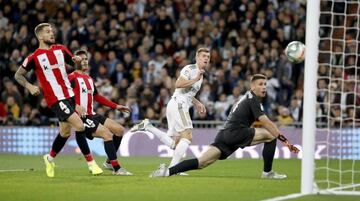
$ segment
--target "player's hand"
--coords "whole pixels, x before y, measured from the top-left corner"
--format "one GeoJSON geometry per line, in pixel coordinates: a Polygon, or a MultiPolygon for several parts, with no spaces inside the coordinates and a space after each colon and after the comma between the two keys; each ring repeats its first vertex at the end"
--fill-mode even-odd
{"type": "Polygon", "coordinates": [[[292,152],[296,154],[299,153],[300,150],[292,144],[290,144],[290,143],[286,141],[287,142],[282,143],[289,148],[290,152],[292,152]]]}
{"type": "Polygon", "coordinates": [[[197,105],[196,103],[196,108],[198,112],[201,117],[205,117],[206,113],[206,108],[202,103],[198,103],[197,105]]]}
{"type": "Polygon", "coordinates": [[[132,110],[128,107],[122,105],[118,105],[117,104],[116,109],[121,112],[130,113],[131,111],[132,110]]]}
{"type": "Polygon", "coordinates": [[[28,88],[27,88],[31,94],[32,95],[36,96],[40,94],[40,88],[38,86],[30,84],[29,86],[28,84],[28,88]]]}
{"type": "Polygon", "coordinates": [[[75,109],[78,114],[82,117],[85,117],[86,115],[86,110],[83,106],[77,105],[76,105],[75,109]]]}
{"type": "Polygon", "coordinates": [[[206,71],[202,69],[200,70],[199,71],[197,75],[196,80],[200,80],[203,76],[203,75],[205,72],[206,71]]]}
{"type": "Polygon", "coordinates": [[[72,59],[75,63],[79,63],[83,60],[82,59],[81,57],[76,55],[77,56],[73,56],[72,59]]]}

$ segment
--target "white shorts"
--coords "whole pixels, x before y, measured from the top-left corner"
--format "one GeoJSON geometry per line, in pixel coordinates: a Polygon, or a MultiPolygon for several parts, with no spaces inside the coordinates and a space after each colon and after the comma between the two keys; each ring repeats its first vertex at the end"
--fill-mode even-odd
{"type": "Polygon", "coordinates": [[[170,136],[179,136],[179,132],[181,132],[187,129],[193,129],[192,122],[192,121],[189,114],[189,107],[186,103],[174,100],[176,98],[171,98],[167,105],[166,112],[167,121],[168,125],[168,129],[167,134],[170,136]]]}

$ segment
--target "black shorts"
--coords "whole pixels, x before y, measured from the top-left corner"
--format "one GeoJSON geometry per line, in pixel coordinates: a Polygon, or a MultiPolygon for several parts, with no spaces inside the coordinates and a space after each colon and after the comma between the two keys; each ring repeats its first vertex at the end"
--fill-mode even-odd
{"type": "Polygon", "coordinates": [[[60,122],[65,122],[75,111],[75,100],[73,96],[72,98],[61,100],[57,102],[51,106],[51,109],[59,119],[60,122]]]}
{"type": "Polygon", "coordinates": [[[231,130],[233,131],[225,130],[221,130],[217,135],[214,142],[210,145],[217,147],[221,152],[221,155],[219,159],[219,160],[223,160],[227,158],[228,157],[239,148],[243,148],[250,145],[253,140],[255,133],[255,129],[253,128],[240,128],[242,129],[231,130]]]}
{"type": "Polygon", "coordinates": [[[92,140],[94,137],[93,138],[93,133],[95,133],[99,125],[100,124],[104,125],[105,121],[106,121],[106,117],[105,117],[101,115],[96,114],[92,116],[86,116],[84,119],[82,116],[83,123],[84,121],[85,130],[85,134],[88,139],[92,140]]]}

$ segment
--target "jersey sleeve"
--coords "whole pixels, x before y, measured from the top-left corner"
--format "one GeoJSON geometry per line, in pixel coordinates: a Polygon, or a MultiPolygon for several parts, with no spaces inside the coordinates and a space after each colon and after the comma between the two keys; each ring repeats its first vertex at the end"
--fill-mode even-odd
{"type": "Polygon", "coordinates": [[[97,92],[94,96],[94,100],[102,105],[109,107],[113,109],[116,109],[117,105],[116,103],[115,103],[103,96],[98,93],[97,92]]]}
{"type": "Polygon", "coordinates": [[[93,94],[94,100],[102,105],[109,107],[113,109],[116,109],[117,105],[117,104],[108,99],[100,94],[99,94],[97,89],[95,85],[93,86],[94,88],[94,92],[93,94]]]}
{"type": "Polygon", "coordinates": [[[32,56],[28,56],[24,61],[21,66],[23,68],[28,71],[33,70],[31,69],[35,69],[35,62],[32,56]]]}
{"type": "Polygon", "coordinates": [[[254,101],[249,101],[250,106],[251,110],[251,111],[253,114],[254,115],[255,119],[257,119],[262,115],[264,115],[264,109],[261,103],[255,98],[254,101]]]}
{"type": "Polygon", "coordinates": [[[186,79],[189,80],[191,79],[190,72],[190,70],[188,66],[185,66],[180,72],[180,76],[181,76],[186,79]]]}

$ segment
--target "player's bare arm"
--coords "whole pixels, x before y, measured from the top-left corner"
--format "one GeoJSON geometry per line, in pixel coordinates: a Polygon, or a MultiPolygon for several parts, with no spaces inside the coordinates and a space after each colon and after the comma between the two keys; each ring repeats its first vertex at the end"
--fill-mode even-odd
{"type": "Polygon", "coordinates": [[[265,129],[269,131],[271,135],[272,135],[276,138],[281,134],[280,131],[274,123],[265,115],[262,115],[258,118],[259,120],[265,128],[265,129]]]}
{"type": "Polygon", "coordinates": [[[268,130],[271,134],[272,135],[280,140],[284,145],[285,146],[287,146],[291,152],[298,153],[299,151],[299,149],[293,145],[287,140],[285,136],[280,133],[280,131],[274,123],[265,115],[262,115],[258,118],[261,123],[262,123],[266,130],[268,130]]]}
{"type": "Polygon", "coordinates": [[[205,72],[205,71],[201,69],[202,70],[199,70],[197,77],[193,79],[189,80],[188,80],[181,76],[180,75],[176,81],[175,86],[177,88],[186,88],[191,86],[195,83],[200,80],[205,72]]]}
{"type": "Polygon", "coordinates": [[[192,98],[192,102],[199,113],[201,115],[205,115],[206,113],[206,107],[198,100],[194,97],[192,98]]]}
{"type": "Polygon", "coordinates": [[[16,72],[14,77],[15,79],[20,85],[29,90],[29,92],[33,95],[38,95],[40,94],[40,90],[39,87],[32,84],[28,82],[25,76],[27,73],[27,72],[24,68],[20,67],[16,72]]]}
{"type": "Polygon", "coordinates": [[[121,112],[130,113],[131,111],[131,109],[129,107],[121,105],[117,105],[116,108],[117,110],[121,112]]]}

